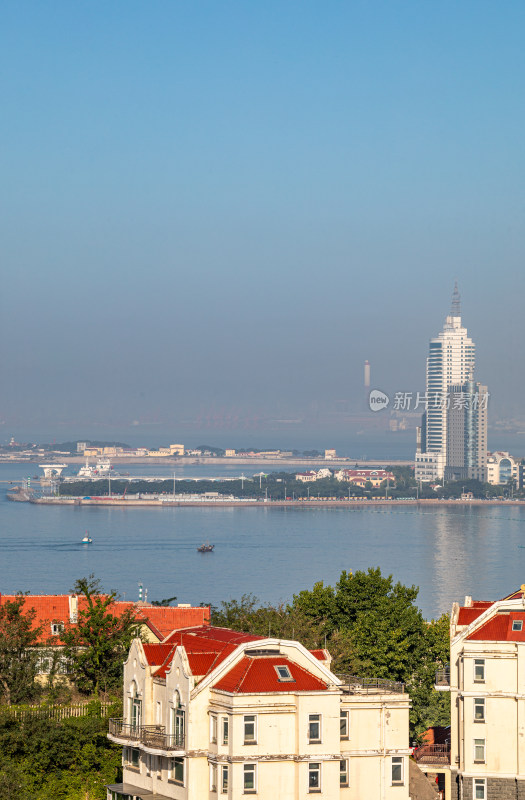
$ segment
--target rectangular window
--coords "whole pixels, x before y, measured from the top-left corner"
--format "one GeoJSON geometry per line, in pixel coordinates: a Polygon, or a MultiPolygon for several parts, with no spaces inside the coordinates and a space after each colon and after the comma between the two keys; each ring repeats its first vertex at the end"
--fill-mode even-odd
{"type": "Polygon", "coordinates": [[[342,759],[340,762],[340,786],[345,787],[349,786],[349,763],[347,759],[342,759]]]}
{"type": "Polygon", "coordinates": [[[138,768],[140,763],[140,750],[138,749],[132,748],[130,752],[130,762],[132,766],[133,767],[138,768]]]}
{"type": "Polygon", "coordinates": [[[228,717],[223,717],[222,720],[222,738],[221,736],[222,745],[228,745],[229,737],[229,721],[228,717]]]}
{"type": "Polygon", "coordinates": [[[403,757],[395,756],[391,760],[391,774],[392,784],[403,784],[404,779],[403,772],[403,757]]]}
{"type": "Polygon", "coordinates": [[[210,715],[210,740],[212,744],[217,744],[217,717],[214,715],[210,715]]]}
{"type": "Polygon", "coordinates": [[[244,789],[244,793],[256,793],[256,764],[244,764],[244,781],[243,785],[244,789]]]}
{"type": "Polygon", "coordinates": [[[512,627],[512,631],[522,631],[523,625],[523,621],[521,620],[513,620],[512,627]]]}
{"type": "Polygon", "coordinates": [[[217,763],[210,763],[210,792],[217,792],[217,763]]]}
{"type": "Polygon", "coordinates": [[[474,698],[474,722],[485,722],[485,698],[474,698]]]}
{"type": "Polygon", "coordinates": [[[474,761],[480,763],[485,763],[485,739],[474,739],[474,761]]]}
{"type": "Polygon", "coordinates": [[[349,740],[349,710],[341,710],[340,715],[340,740],[349,740]]]}
{"type": "Polygon", "coordinates": [[[257,740],[256,731],[256,715],[248,715],[244,717],[244,744],[255,744],[257,740]]]}
{"type": "Polygon", "coordinates": [[[309,792],[317,792],[321,790],[321,767],[320,763],[316,762],[310,762],[309,767],[308,786],[309,792]]]}
{"type": "Polygon", "coordinates": [[[221,792],[226,794],[228,792],[229,778],[229,769],[228,765],[221,765],[221,792]]]}
{"type": "Polygon", "coordinates": [[[179,757],[172,758],[173,768],[173,780],[180,785],[184,785],[184,759],[179,757]]]}
{"type": "Polygon", "coordinates": [[[486,800],[487,795],[486,790],[486,779],[474,779],[474,800],[486,800]]]}
{"type": "Polygon", "coordinates": [[[280,682],[294,682],[294,679],[292,675],[288,666],[284,665],[279,665],[274,667],[276,671],[280,682]]]}
{"type": "Polygon", "coordinates": [[[308,738],[310,743],[321,742],[321,714],[309,714],[308,731],[308,738]]]}
{"type": "Polygon", "coordinates": [[[485,659],[474,659],[474,682],[485,682],[485,659]]]}

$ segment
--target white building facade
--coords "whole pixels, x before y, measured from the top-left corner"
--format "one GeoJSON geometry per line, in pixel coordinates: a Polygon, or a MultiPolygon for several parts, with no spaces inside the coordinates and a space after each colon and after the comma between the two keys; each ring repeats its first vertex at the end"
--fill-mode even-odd
{"type": "Polygon", "coordinates": [[[469,596],[462,607],[454,603],[451,618],[451,654],[450,677],[451,705],[451,762],[453,794],[454,800],[523,800],[525,796],[525,595],[524,587],[498,602],[473,602],[469,596]]]}
{"type": "Polygon", "coordinates": [[[451,314],[447,317],[442,331],[430,341],[426,369],[425,413],[423,415],[415,464],[415,476],[418,481],[443,480],[450,446],[448,442],[449,423],[450,391],[452,386],[461,386],[472,380],[475,366],[475,346],[466,329],[462,324],[459,293],[456,284],[452,300],[451,314]]]}
{"type": "Polygon", "coordinates": [[[124,670],[124,718],[110,721],[109,739],[123,745],[123,783],[108,786],[108,800],[217,800],[218,796],[235,800],[251,795],[267,800],[301,800],[317,794],[320,798],[408,800],[409,699],[401,684],[357,680],[343,681],[330,671],[330,657],[326,650],[308,651],[299,642],[249,636],[224,629],[208,627],[174,632],[161,646],[134,640],[124,670]]]}

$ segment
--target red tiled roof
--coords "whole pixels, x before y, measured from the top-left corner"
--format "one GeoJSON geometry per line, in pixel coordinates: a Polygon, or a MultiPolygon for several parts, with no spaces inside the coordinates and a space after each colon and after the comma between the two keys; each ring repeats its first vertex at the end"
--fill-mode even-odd
{"type": "Polygon", "coordinates": [[[486,609],[492,605],[492,602],[488,601],[475,601],[470,607],[460,607],[459,611],[457,625],[468,625],[480,616],[486,609]]]}
{"type": "Polygon", "coordinates": [[[283,655],[270,657],[264,656],[249,657],[245,656],[225,675],[214,685],[215,689],[232,693],[262,693],[273,692],[290,693],[326,690],[328,685],[283,655]],[[287,665],[294,681],[280,681],[275,666],[287,665]]]}
{"type": "Polygon", "coordinates": [[[514,612],[497,613],[486,622],[479,628],[467,637],[468,640],[483,641],[506,641],[525,642],[525,612],[512,611],[514,612]],[[524,628],[520,631],[512,631],[512,624],[514,620],[521,620],[524,628]]]}
{"type": "Polygon", "coordinates": [[[137,617],[146,619],[153,624],[160,633],[162,638],[166,637],[172,631],[176,628],[189,628],[198,625],[205,627],[207,626],[202,624],[209,621],[209,608],[196,607],[186,608],[172,607],[140,606],[138,612],[137,617]]]}
{"type": "Polygon", "coordinates": [[[189,628],[173,630],[171,634],[165,638],[165,642],[178,641],[183,637],[189,642],[192,637],[202,637],[209,641],[240,644],[241,643],[260,640],[264,637],[231,630],[226,628],[205,625],[189,628]]]}
{"type": "Polygon", "coordinates": [[[327,654],[325,650],[323,649],[316,649],[308,651],[315,657],[315,658],[321,661],[323,661],[327,660],[327,654]]]}
{"type": "Polygon", "coordinates": [[[507,600],[516,599],[520,599],[523,597],[523,593],[521,589],[517,590],[508,596],[502,599],[507,600]]]}
{"type": "Polygon", "coordinates": [[[219,653],[215,651],[213,652],[202,652],[198,653],[192,652],[188,652],[187,655],[192,675],[196,677],[201,677],[206,675],[219,663],[227,656],[223,651],[219,653]]]}
{"type": "MultiPolygon", "coordinates": [[[[209,619],[209,607],[195,607],[186,608],[174,607],[161,607],[146,605],[139,605],[131,601],[117,601],[110,604],[110,613],[117,618],[122,616],[126,611],[135,610],[137,619],[147,625],[160,639],[176,628],[190,627],[200,623],[200,629],[206,630],[209,619]]],[[[38,643],[45,643],[59,646],[63,644],[59,636],[51,636],[51,623],[55,622],[70,626],[70,595],[26,595],[24,606],[26,612],[34,608],[36,612],[32,625],[33,629],[42,626],[43,630],[38,643]]],[[[77,598],[78,612],[84,611],[88,606],[86,598],[80,594],[77,598]]],[[[0,595],[0,605],[8,601],[15,601],[16,595],[0,595]]]]}
{"type": "Polygon", "coordinates": [[[144,651],[147,661],[150,666],[158,666],[164,663],[166,658],[174,649],[173,645],[150,643],[144,643],[143,646],[144,651]]]}
{"type": "Polygon", "coordinates": [[[450,742],[451,734],[451,726],[433,726],[426,729],[426,731],[421,735],[424,745],[442,744],[450,742]]]}
{"type": "MultiPolygon", "coordinates": [[[[33,620],[31,626],[34,631],[37,627],[42,627],[42,631],[38,639],[39,644],[47,643],[51,636],[51,623],[55,622],[64,624],[69,622],[69,599],[68,595],[46,596],[26,596],[22,612],[27,613],[33,610],[36,612],[33,620]]],[[[15,595],[0,595],[0,605],[15,601],[18,597],[15,595]]],[[[60,637],[54,636],[52,641],[57,644],[62,644],[60,637]]]]}

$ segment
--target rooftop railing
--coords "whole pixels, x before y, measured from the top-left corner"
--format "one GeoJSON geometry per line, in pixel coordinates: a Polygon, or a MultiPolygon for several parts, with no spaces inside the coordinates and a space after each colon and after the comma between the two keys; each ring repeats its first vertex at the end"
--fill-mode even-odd
{"type": "Polygon", "coordinates": [[[413,755],[416,762],[424,764],[441,764],[445,765],[450,764],[451,745],[448,741],[447,743],[437,744],[425,744],[415,750],[413,755]]]}
{"type": "Polygon", "coordinates": [[[450,688],[450,668],[449,666],[435,672],[435,688],[441,690],[450,688]]]}
{"type": "Polygon", "coordinates": [[[168,751],[173,750],[182,750],[185,746],[185,737],[182,731],[174,734],[169,734],[165,732],[165,727],[160,725],[140,726],[136,726],[124,722],[123,719],[113,718],[109,720],[109,735],[126,742],[156,749],[168,751]]]}
{"type": "Polygon", "coordinates": [[[343,683],[341,687],[343,691],[351,694],[355,694],[404,693],[404,683],[386,679],[361,677],[350,675],[338,675],[343,683]]]}

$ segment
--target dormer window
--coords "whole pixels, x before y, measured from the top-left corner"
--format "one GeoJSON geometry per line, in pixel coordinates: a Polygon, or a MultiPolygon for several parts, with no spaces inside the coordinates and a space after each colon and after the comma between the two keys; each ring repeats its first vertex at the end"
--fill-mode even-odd
{"type": "Polygon", "coordinates": [[[521,620],[513,620],[512,625],[512,631],[516,631],[521,632],[523,627],[523,621],[521,620]]]}
{"type": "Polygon", "coordinates": [[[54,636],[58,636],[63,632],[64,628],[64,624],[60,622],[54,622],[52,623],[51,624],[51,635],[54,636]]]}
{"type": "Polygon", "coordinates": [[[294,679],[292,675],[288,666],[286,665],[279,665],[274,667],[276,671],[280,682],[294,682],[294,679]]]}

